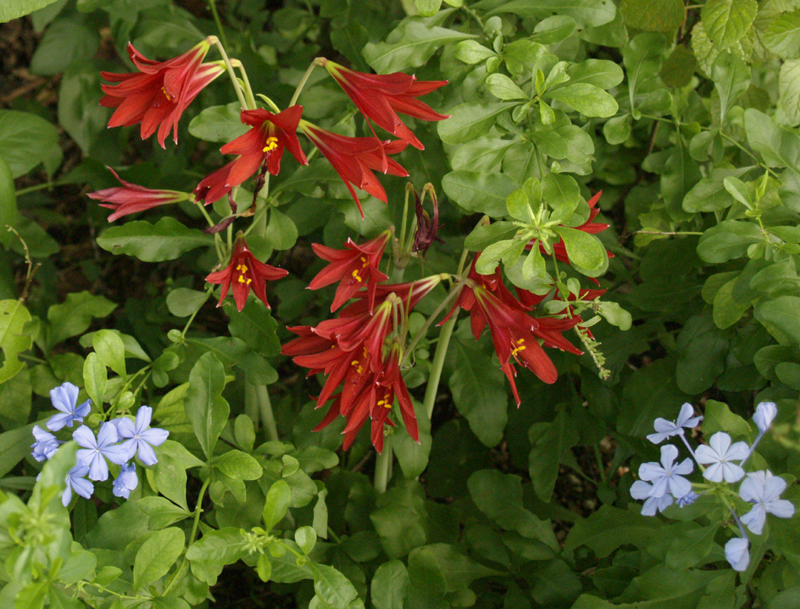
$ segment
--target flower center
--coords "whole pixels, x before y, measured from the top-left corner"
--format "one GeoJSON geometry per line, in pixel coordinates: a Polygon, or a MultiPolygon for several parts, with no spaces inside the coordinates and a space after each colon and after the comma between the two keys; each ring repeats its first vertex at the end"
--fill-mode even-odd
{"type": "Polygon", "coordinates": [[[393,404],[393,400],[390,392],[386,392],[383,397],[383,399],[379,400],[377,403],[378,406],[382,406],[387,409],[391,409],[393,404]]]}
{"type": "Polygon", "coordinates": [[[252,282],[252,278],[246,278],[245,275],[249,270],[246,264],[242,263],[237,265],[235,270],[240,272],[237,281],[244,284],[248,285],[252,282]]]}
{"type": "Polygon", "coordinates": [[[362,263],[361,267],[353,270],[351,275],[354,279],[360,283],[363,282],[363,278],[361,274],[368,266],[369,262],[366,257],[362,256],[360,259],[362,263]]]}
{"type": "Polygon", "coordinates": [[[516,341],[511,342],[516,346],[512,350],[511,355],[515,357],[520,352],[526,349],[526,346],[524,345],[525,339],[521,338],[516,341]]]}
{"type": "Polygon", "coordinates": [[[168,102],[171,102],[173,98],[166,90],[165,86],[163,86],[162,85],[161,90],[165,97],[168,102]]]}
{"type": "Polygon", "coordinates": [[[276,149],[278,145],[278,140],[275,136],[271,136],[266,139],[265,144],[263,151],[265,153],[269,153],[276,149]]]}

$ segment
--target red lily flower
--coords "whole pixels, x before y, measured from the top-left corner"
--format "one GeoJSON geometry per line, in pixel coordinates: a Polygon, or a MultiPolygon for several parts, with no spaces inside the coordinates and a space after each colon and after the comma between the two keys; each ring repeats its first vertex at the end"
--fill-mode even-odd
{"type": "Polygon", "coordinates": [[[100,101],[100,106],[117,108],[108,123],[108,127],[129,126],[141,123],[141,138],[146,139],[158,130],[157,139],[163,149],[168,132],[173,130],[173,139],[177,144],[179,119],[184,111],[204,87],[226,70],[221,62],[201,64],[211,46],[208,40],[204,40],[185,53],[163,63],[146,59],[129,43],[127,48],[130,59],[141,72],[122,74],[101,72],[102,77],[113,84],[104,84],[100,86],[106,95],[100,101]]]}
{"type": "Polygon", "coordinates": [[[268,171],[273,175],[278,175],[284,148],[288,150],[300,164],[307,165],[308,163],[295,133],[302,114],[302,106],[296,105],[277,114],[263,109],[241,111],[241,120],[252,127],[249,131],[224,145],[220,150],[223,154],[239,154],[238,158],[203,179],[194,190],[197,200],[204,200],[206,204],[213,203],[254,174],[265,164],[268,171]]]}
{"type": "Polygon", "coordinates": [[[120,178],[114,170],[109,167],[108,168],[120,182],[123,186],[103,189],[88,194],[88,198],[103,201],[99,206],[115,210],[108,218],[109,223],[121,217],[163,205],[175,203],[189,199],[190,195],[183,192],[168,190],[156,190],[143,187],[129,182],[120,178]]]}
{"type": "Polygon", "coordinates": [[[288,271],[263,263],[255,258],[247,246],[244,236],[240,234],[235,242],[229,265],[221,270],[210,274],[206,277],[206,281],[213,284],[218,284],[222,286],[220,299],[217,306],[220,306],[231,288],[238,311],[243,309],[251,289],[267,308],[271,308],[267,300],[266,291],[266,280],[275,281],[286,276],[288,271]]]}
{"type": "Polygon", "coordinates": [[[397,112],[419,119],[429,121],[439,121],[450,117],[434,111],[427,105],[416,99],[446,85],[449,81],[416,81],[415,76],[397,72],[385,75],[368,74],[352,70],[331,61],[325,60],[323,65],[356,105],[363,115],[387,131],[418,149],[423,150],[424,146],[398,116],[397,112]]]}
{"type": "Polygon", "coordinates": [[[330,262],[308,285],[309,289],[316,290],[340,280],[331,308],[332,313],[353,297],[360,288],[368,286],[369,302],[369,311],[373,311],[377,284],[388,279],[388,276],[380,271],[378,267],[392,232],[387,230],[363,244],[357,245],[349,237],[345,245],[346,250],[338,250],[319,244],[312,244],[313,251],[321,258],[330,262]]]}
{"type": "Polygon", "coordinates": [[[400,140],[382,142],[374,138],[360,137],[347,137],[324,130],[302,119],[299,124],[299,128],[312,142],[328,160],[342,179],[356,202],[363,219],[363,209],[352,185],[354,185],[386,203],[388,199],[385,191],[372,171],[378,170],[400,177],[405,177],[409,175],[407,171],[393,159],[387,159],[386,155],[399,153],[407,147],[407,142],[400,140]]]}

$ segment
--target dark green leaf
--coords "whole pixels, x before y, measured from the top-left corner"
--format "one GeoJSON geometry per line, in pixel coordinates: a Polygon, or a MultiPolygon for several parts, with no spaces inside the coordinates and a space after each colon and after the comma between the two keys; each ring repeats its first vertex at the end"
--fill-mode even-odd
{"type": "MultiPolygon", "coordinates": [[[[0,110],[0,156],[8,165],[14,178],[18,177],[27,173],[47,158],[53,148],[58,148],[58,132],[54,126],[42,118],[34,114],[12,110],[0,110]]],[[[4,9],[0,8],[0,16],[4,9]]]]}
{"type": "Polygon", "coordinates": [[[184,407],[187,416],[207,458],[211,457],[218,438],[227,423],[230,410],[228,403],[222,396],[222,392],[225,386],[225,372],[223,366],[213,353],[204,353],[193,367],[189,376],[189,385],[184,398],[184,407]]]}
{"type": "Polygon", "coordinates": [[[101,318],[108,316],[115,310],[117,305],[102,296],[90,294],[87,290],[82,292],[74,292],[67,295],[65,302],[51,306],[48,310],[47,345],[49,349],[66,339],[82,333],[90,326],[92,319],[96,317],[101,318]]]}
{"type": "Polygon", "coordinates": [[[684,6],[682,0],[622,0],[619,9],[626,25],[630,27],[646,31],[665,32],[671,32],[677,30],[683,23],[685,16],[684,6]]]}
{"type": "Polygon", "coordinates": [[[516,183],[503,173],[489,173],[466,171],[454,171],[445,175],[442,181],[442,187],[447,196],[468,212],[473,213],[482,213],[494,218],[506,216],[506,209],[505,200],[509,193],[516,188],[516,183]]]}
{"type": "Polygon", "coordinates": [[[250,127],[242,123],[240,117],[241,108],[238,102],[232,102],[226,105],[214,106],[203,109],[189,124],[188,129],[190,134],[199,139],[214,142],[229,142],[248,131],[250,127]]]}

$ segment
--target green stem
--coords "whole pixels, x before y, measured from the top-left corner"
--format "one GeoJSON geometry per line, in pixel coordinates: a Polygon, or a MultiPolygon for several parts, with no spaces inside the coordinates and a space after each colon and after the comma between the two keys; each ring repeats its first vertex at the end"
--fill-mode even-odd
{"type": "Polygon", "coordinates": [[[297,87],[289,103],[289,108],[295,105],[304,87],[311,75],[314,69],[319,65],[322,65],[318,62],[323,58],[316,58],[307,69],[297,87]]]}
{"type": "Polygon", "coordinates": [[[245,69],[243,65],[240,61],[238,65],[245,87],[245,92],[246,98],[250,106],[250,109],[256,109],[257,105],[250,82],[245,69]]]}
{"type": "Polygon", "coordinates": [[[234,87],[239,102],[242,109],[248,109],[248,105],[246,101],[239,82],[234,71],[233,66],[226,52],[224,47],[218,38],[214,36],[210,36],[211,43],[216,45],[220,53],[227,68],[228,73],[234,87]]]}
{"type": "MultiPolygon", "coordinates": [[[[218,255],[218,259],[220,263],[224,263],[227,259],[227,255],[223,251],[221,245],[221,238],[217,232],[214,236],[214,242],[216,251],[218,255]]],[[[195,204],[207,221],[210,227],[214,227],[214,222],[206,210],[204,203],[198,202],[195,204]]]]}
{"type": "Polygon", "coordinates": [[[392,441],[392,436],[386,436],[383,451],[377,456],[374,483],[375,490],[378,494],[382,494],[386,491],[388,482],[390,475],[391,463],[393,455],[391,439],[392,441]]]}
{"type": "Polygon", "coordinates": [[[594,443],[593,447],[602,483],[605,485],[606,481],[605,468],[602,459],[602,455],[598,445],[594,443]]]}
{"type": "MultiPolygon", "coordinates": [[[[438,316],[460,292],[464,284],[460,282],[445,298],[437,307],[417,333],[409,343],[405,350],[405,355],[401,367],[403,366],[410,355],[413,351],[417,343],[426,335],[429,328],[438,316]]],[[[444,330],[440,335],[440,343],[444,330]]],[[[452,317],[456,317],[455,311],[452,317]]],[[[450,319],[445,325],[450,322],[450,319]]]]}
{"type": "Polygon", "coordinates": [[[258,398],[256,392],[255,387],[249,383],[245,383],[245,401],[244,403],[245,415],[251,419],[254,425],[254,428],[257,432],[260,420],[259,415],[258,398]]]}
{"type": "Polygon", "coordinates": [[[439,338],[427,384],[423,404],[426,413],[429,419],[432,417],[435,399],[437,395],[443,367],[449,344],[458,316],[458,311],[454,311],[453,315],[450,318],[443,326],[439,338]]]}
{"type": "MultiPolygon", "coordinates": [[[[199,524],[200,516],[202,512],[202,503],[207,489],[211,481],[210,475],[204,482],[200,490],[194,513],[194,518],[189,540],[189,548],[193,545],[199,524]]],[[[188,564],[185,553],[181,564],[170,581],[166,586],[163,592],[163,596],[167,596],[168,592],[172,589],[177,582],[184,569],[188,564]]]]}
{"type": "Polygon", "coordinates": [[[35,185],[20,189],[15,192],[15,196],[19,197],[29,193],[51,188],[62,185],[61,183],[56,181],[57,182],[47,182],[40,184],[35,185]]]}
{"type": "Polygon", "coordinates": [[[328,535],[337,543],[341,543],[342,541],[340,537],[336,534],[330,526],[328,526],[327,529],[328,535]]]}
{"type": "Polygon", "coordinates": [[[216,6],[216,0],[207,0],[211,11],[218,31],[223,45],[228,46],[228,43],[222,26],[216,6]]]}
{"type": "Polygon", "coordinates": [[[255,386],[258,402],[258,406],[260,411],[261,417],[267,436],[270,441],[279,441],[279,436],[268,390],[266,386],[262,385],[255,386]]]}

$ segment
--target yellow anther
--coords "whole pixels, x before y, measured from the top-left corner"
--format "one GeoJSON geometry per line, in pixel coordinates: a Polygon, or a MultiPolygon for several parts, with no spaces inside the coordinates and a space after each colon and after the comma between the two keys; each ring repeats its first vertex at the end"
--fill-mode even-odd
{"type": "Polygon", "coordinates": [[[246,273],[248,272],[248,268],[244,263],[237,265],[236,270],[241,271],[241,273],[246,273]]]}
{"type": "Polygon", "coordinates": [[[265,143],[266,144],[262,151],[265,153],[270,152],[275,149],[276,149],[278,145],[278,141],[276,137],[272,136],[268,137],[265,143]]]}
{"type": "Polygon", "coordinates": [[[161,89],[167,101],[172,101],[172,96],[168,94],[165,87],[163,85],[161,89]]]}
{"type": "Polygon", "coordinates": [[[521,338],[517,341],[515,341],[516,346],[512,351],[512,356],[516,356],[516,354],[526,349],[526,347],[524,344],[525,340],[521,338]]]}
{"type": "Polygon", "coordinates": [[[360,260],[364,263],[365,267],[368,263],[368,259],[366,257],[362,256],[361,255],[360,260]]]}
{"type": "Polygon", "coordinates": [[[245,283],[245,277],[242,275],[241,274],[238,278],[238,282],[241,283],[245,283]]]}
{"type": "Polygon", "coordinates": [[[359,283],[363,281],[359,274],[359,271],[357,270],[353,270],[351,274],[359,283]]]}

